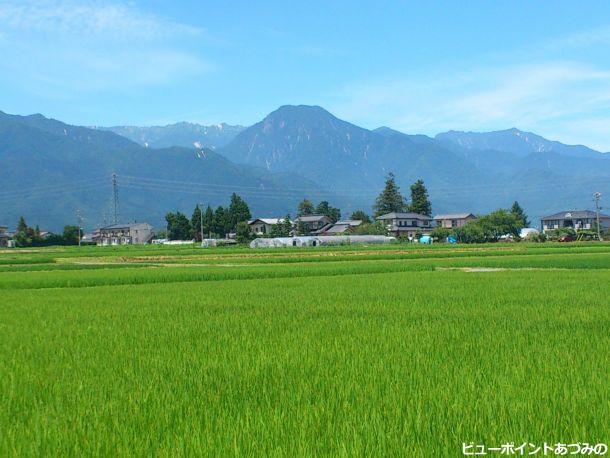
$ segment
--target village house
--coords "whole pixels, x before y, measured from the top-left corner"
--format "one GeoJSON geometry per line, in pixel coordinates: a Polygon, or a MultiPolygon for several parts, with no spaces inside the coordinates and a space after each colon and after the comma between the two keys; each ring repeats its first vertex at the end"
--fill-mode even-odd
{"type": "Polygon", "coordinates": [[[154,236],[153,229],[151,225],[147,223],[130,223],[128,224],[117,224],[104,227],[99,229],[99,234],[96,238],[97,245],[105,246],[110,245],[139,245],[149,243],[154,236]]]}
{"type": "Polygon", "coordinates": [[[392,212],[375,218],[379,221],[382,221],[386,226],[388,230],[392,235],[398,236],[415,237],[416,233],[429,234],[433,227],[433,219],[426,215],[415,213],[410,213],[392,212]]]}
{"type": "Polygon", "coordinates": [[[460,213],[458,214],[443,214],[437,215],[433,218],[435,223],[436,227],[440,227],[450,229],[454,229],[460,227],[464,225],[468,222],[477,219],[475,215],[471,213],[460,213]]]}
{"type": "Polygon", "coordinates": [[[295,222],[298,230],[302,232],[314,235],[319,233],[332,225],[332,220],[328,217],[324,215],[303,215],[305,216],[298,217],[295,222]]]}
{"type": "Polygon", "coordinates": [[[8,227],[6,226],[0,226],[0,247],[7,247],[8,243],[11,238],[11,236],[8,231],[8,227]]]}
{"type": "Polygon", "coordinates": [[[263,236],[269,234],[274,226],[284,222],[286,218],[258,218],[248,222],[249,225],[253,233],[259,236],[263,236]]]}
{"type": "MultiPolygon", "coordinates": [[[[543,217],[541,220],[541,228],[543,232],[565,228],[571,228],[576,231],[583,230],[595,230],[597,217],[596,212],[588,210],[570,210],[543,217]]],[[[602,214],[599,215],[600,227],[603,230],[610,230],[610,216],[602,214]]]]}
{"type": "Polygon", "coordinates": [[[339,221],[324,229],[319,233],[322,235],[339,235],[350,234],[354,233],[355,229],[362,224],[362,220],[343,220],[339,221]]]}

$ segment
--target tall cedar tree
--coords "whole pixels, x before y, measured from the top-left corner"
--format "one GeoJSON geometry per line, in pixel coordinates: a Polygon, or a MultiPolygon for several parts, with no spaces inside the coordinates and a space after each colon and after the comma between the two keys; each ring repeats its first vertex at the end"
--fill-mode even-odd
{"type": "Polygon", "coordinates": [[[228,226],[231,224],[228,220],[228,212],[225,211],[224,207],[220,206],[214,211],[213,223],[213,227],[212,232],[217,235],[224,238],[229,231],[228,226]]]}
{"type": "Polygon", "coordinates": [[[232,230],[236,229],[238,222],[246,222],[251,219],[251,213],[247,204],[240,196],[235,193],[231,194],[231,200],[230,205],[228,209],[228,217],[229,229],[232,230]]]}
{"type": "Polygon", "coordinates": [[[515,201],[512,206],[510,211],[513,214],[520,220],[523,226],[521,227],[529,227],[530,223],[527,216],[524,211],[524,210],[517,201],[515,201]]]}
{"type": "MultiPolygon", "coordinates": [[[[192,236],[196,241],[201,242],[201,219],[202,213],[198,204],[194,209],[191,220],[192,236]]],[[[204,236],[205,238],[205,233],[204,236]]]]}
{"type": "Polygon", "coordinates": [[[304,199],[304,200],[300,202],[298,206],[297,217],[308,215],[312,215],[314,212],[314,208],[313,204],[310,200],[306,199],[304,199]]]}
{"type": "Polygon", "coordinates": [[[406,207],[406,203],[404,198],[400,193],[400,189],[398,185],[396,185],[394,174],[390,172],[386,178],[385,188],[377,198],[373,207],[375,218],[388,213],[405,211],[406,207]]]}
{"type": "Polygon", "coordinates": [[[204,213],[203,218],[203,227],[204,237],[211,237],[214,229],[214,212],[212,208],[208,205],[204,213]]]}
{"type": "Polygon", "coordinates": [[[423,180],[419,179],[410,187],[411,191],[411,203],[409,207],[410,211],[414,213],[417,213],[428,216],[430,217],[432,212],[431,204],[429,198],[427,190],[424,184],[423,180]]]}

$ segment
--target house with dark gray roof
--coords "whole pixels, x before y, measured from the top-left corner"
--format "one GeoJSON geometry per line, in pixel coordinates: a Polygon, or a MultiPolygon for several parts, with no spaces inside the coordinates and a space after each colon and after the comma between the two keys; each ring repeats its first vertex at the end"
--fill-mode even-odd
{"type": "Polygon", "coordinates": [[[386,225],[388,230],[392,235],[399,236],[415,237],[418,232],[424,234],[429,234],[433,227],[433,219],[426,215],[409,212],[392,212],[375,218],[379,221],[381,221],[386,225]]]}
{"type": "Polygon", "coordinates": [[[471,213],[458,213],[456,214],[439,214],[434,217],[435,226],[450,229],[458,228],[464,225],[468,222],[477,219],[475,215],[471,213]]]}
{"type": "Polygon", "coordinates": [[[328,228],[332,225],[332,219],[325,215],[304,215],[299,217],[295,221],[296,225],[299,232],[315,235],[328,228]]]}
{"type": "Polygon", "coordinates": [[[109,245],[121,245],[146,244],[150,242],[154,236],[153,227],[147,223],[132,223],[128,224],[117,224],[99,228],[99,234],[95,240],[98,245],[106,246],[109,245]]]}
{"type": "Polygon", "coordinates": [[[343,221],[338,221],[320,232],[321,235],[340,235],[349,234],[354,232],[356,228],[362,224],[362,220],[341,220],[343,221]]]}
{"type": "MultiPolygon", "coordinates": [[[[543,232],[565,228],[571,228],[576,231],[583,230],[593,230],[595,227],[597,216],[595,211],[587,210],[569,210],[546,216],[541,219],[541,228],[543,232]]],[[[599,217],[601,230],[610,230],[610,216],[600,213],[599,217]]]]}

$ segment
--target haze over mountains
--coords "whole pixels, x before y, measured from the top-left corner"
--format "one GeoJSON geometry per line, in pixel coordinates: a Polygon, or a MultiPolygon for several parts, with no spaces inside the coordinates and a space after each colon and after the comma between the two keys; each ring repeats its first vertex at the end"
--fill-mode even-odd
{"type": "Polygon", "coordinates": [[[447,132],[436,136],[410,135],[385,127],[368,130],[339,119],[319,106],[283,106],[249,128],[224,124],[213,126],[180,123],[164,127],[140,128],[134,127],[90,128],[71,126],[39,115],[25,116],[0,115],[0,179],[4,186],[0,193],[0,224],[14,225],[21,214],[31,222],[57,231],[64,224],[75,222],[76,208],[86,217],[85,226],[90,228],[111,220],[112,206],[111,173],[118,173],[121,217],[125,221],[142,219],[161,226],[165,212],[178,209],[190,213],[197,202],[226,205],[231,192],[236,191],[247,200],[256,216],[294,215],[298,200],[306,197],[316,201],[327,199],[342,209],[344,215],[358,208],[369,210],[389,171],[394,172],[405,196],[412,181],[423,178],[429,190],[434,212],[468,212],[481,213],[519,201],[535,222],[538,217],[564,209],[590,207],[593,192],[598,191],[610,196],[610,156],[582,146],[569,146],[515,129],[485,133],[447,132]]]}

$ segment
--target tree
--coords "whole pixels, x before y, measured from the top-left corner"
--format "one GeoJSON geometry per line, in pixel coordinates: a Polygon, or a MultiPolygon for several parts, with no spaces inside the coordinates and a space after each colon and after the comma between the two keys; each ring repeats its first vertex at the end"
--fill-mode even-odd
{"type": "Polygon", "coordinates": [[[27,232],[29,228],[23,216],[22,215],[19,219],[17,227],[17,232],[27,232]]]}
{"type": "Polygon", "coordinates": [[[202,240],[201,234],[202,232],[201,228],[202,226],[202,213],[198,204],[194,210],[191,219],[191,224],[192,232],[191,237],[195,239],[196,241],[201,242],[202,240]]]}
{"type": "Polygon", "coordinates": [[[403,212],[406,208],[406,203],[404,198],[400,193],[400,188],[395,182],[395,178],[394,174],[390,172],[386,178],[384,190],[381,193],[376,199],[373,209],[374,209],[374,217],[376,218],[382,215],[393,212],[403,212]]]}
{"type": "Polygon", "coordinates": [[[427,190],[424,184],[423,180],[419,179],[410,187],[411,193],[411,203],[409,207],[410,211],[414,213],[417,213],[428,216],[431,216],[432,211],[431,206],[429,199],[427,190]]]}
{"type": "Polygon", "coordinates": [[[514,215],[521,221],[522,227],[528,227],[530,226],[530,222],[522,207],[521,207],[517,201],[515,201],[512,206],[510,210],[513,215],[514,215]]]}
{"type": "Polygon", "coordinates": [[[287,214],[284,219],[280,219],[277,224],[273,225],[269,234],[270,237],[290,237],[292,230],[292,224],[290,220],[290,216],[291,215],[287,214]]]}
{"type": "Polygon", "coordinates": [[[214,212],[212,208],[208,205],[205,212],[203,216],[203,227],[204,237],[206,236],[210,237],[212,232],[213,232],[214,222],[214,212]]]}
{"type": "Polygon", "coordinates": [[[331,206],[328,201],[321,201],[315,209],[315,214],[324,215],[331,219],[333,223],[339,220],[341,216],[340,209],[331,206]]]}
{"type": "Polygon", "coordinates": [[[305,199],[299,203],[298,208],[297,215],[298,217],[308,215],[312,215],[314,212],[314,208],[313,204],[310,200],[306,199],[305,199]]]}
{"type": "Polygon", "coordinates": [[[371,219],[367,213],[362,210],[356,210],[351,214],[350,219],[353,220],[361,220],[363,224],[369,224],[372,222],[371,219]]]}
{"type": "Polygon", "coordinates": [[[80,230],[79,226],[71,225],[66,225],[63,230],[63,234],[62,238],[65,245],[79,245],[80,230]]]}
{"type": "Polygon", "coordinates": [[[430,234],[432,238],[437,239],[435,240],[445,241],[452,233],[451,229],[440,226],[437,226],[432,230],[430,234]]]}
{"type": "Polygon", "coordinates": [[[231,199],[227,214],[228,229],[231,230],[236,229],[237,224],[240,222],[246,222],[251,219],[251,214],[249,208],[247,204],[240,196],[235,193],[231,194],[231,199]]]}
{"type": "Polygon", "coordinates": [[[387,235],[388,233],[387,226],[381,221],[377,221],[373,223],[364,223],[360,225],[355,228],[353,233],[356,235],[387,235]]]}
{"type": "Polygon", "coordinates": [[[248,221],[241,221],[237,223],[236,230],[236,239],[238,243],[244,244],[250,242],[254,238],[254,234],[251,229],[247,222],[248,221]]]}
{"type": "Polygon", "coordinates": [[[485,236],[488,241],[498,241],[503,235],[510,235],[516,238],[519,237],[520,230],[522,227],[522,221],[515,215],[513,213],[503,209],[499,209],[491,213],[480,218],[476,221],[484,232],[485,236]]]}
{"type": "Polygon", "coordinates": [[[228,227],[230,223],[228,219],[228,213],[222,206],[218,206],[214,213],[212,229],[213,233],[220,237],[225,237],[229,231],[228,227]]]}
{"type": "Polygon", "coordinates": [[[166,215],[166,222],[167,220],[169,234],[168,235],[170,239],[177,240],[189,240],[192,233],[192,230],[190,222],[188,218],[184,214],[180,212],[172,213],[171,212],[166,215]]]}

